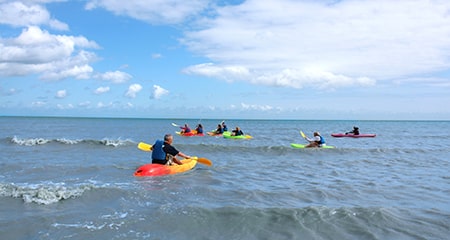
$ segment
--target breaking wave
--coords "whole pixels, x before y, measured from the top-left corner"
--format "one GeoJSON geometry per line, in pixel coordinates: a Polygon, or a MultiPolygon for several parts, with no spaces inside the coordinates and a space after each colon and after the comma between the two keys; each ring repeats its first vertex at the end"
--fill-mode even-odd
{"type": "Polygon", "coordinates": [[[18,145],[27,146],[31,146],[42,145],[50,143],[57,143],[70,145],[81,144],[95,144],[109,146],[117,147],[122,146],[134,145],[137,143],[130,139],[120,139],[122,138],[114,139],[104,138],[99,140],[91,139],[76,139],[58,138],[54,139],[38,138],[19,138],[15,136],[9,139],[10,142],[18,145]]]}
{"type": "Polygon", "coordinates": [[[88,184],[76,186],[72,186],[68,187],[61,184],[48,185],[48,184],[31,185],[19,186],[21,185],[0,183],[0,196],[5,197],[21,198],[24,202],[29,203],[35,203],[47,205],[62,201],[63,200],[80,197],[83,193],[92,189],[96,188],[94,185],[88,184]]]}

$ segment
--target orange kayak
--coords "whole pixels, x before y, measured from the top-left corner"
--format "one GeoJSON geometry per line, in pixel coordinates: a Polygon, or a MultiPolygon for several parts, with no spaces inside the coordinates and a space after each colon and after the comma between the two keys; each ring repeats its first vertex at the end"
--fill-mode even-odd
{"type": "Polygon", "coordinates": [[[142,177],[143,176],[158,176],[174,174],[180,173],[188,171],[192,169],[196,166],[198,160],[194,159],[184,159],[180,161],[184,164],[180,165],[173,165],[151,164],[146,164],[141,166],[134,172],[134,176],[142,177]]]}

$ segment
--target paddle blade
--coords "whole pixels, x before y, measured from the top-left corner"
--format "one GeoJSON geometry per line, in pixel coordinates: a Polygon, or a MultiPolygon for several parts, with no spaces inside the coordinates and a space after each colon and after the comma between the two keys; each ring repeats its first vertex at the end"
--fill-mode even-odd
{"type": "Polygon", "coordinates": [[[301,130],[300,132],[301,136],[304,138],[306,138],[306,136],[301,130]]]}
{"type": "Polygon", "coordinates": [[[141,141],[138,145],[138,147],[140,150],[147,151],[152,151],[152,145],[142,142],[141,141]]]}
{"type": "Polygon", "coordinates": [[[172,123],[172,126],[178,127],[180,126],[174,123],[172,123]]]}
{"type": "Polygon", "coordinates": [[[212,166],[212,162],[208,159],[204,158],[198,158],[197,160],[198,162],[208,166],[212,166]]]}
{"type": "Polygon", "coordinates": [[[190,158],[197,160],[197,162],[201,163],[208,166],[212,166],[212,162],[208,159],[204,158],[199,158],[195,156],[190,158]]]}

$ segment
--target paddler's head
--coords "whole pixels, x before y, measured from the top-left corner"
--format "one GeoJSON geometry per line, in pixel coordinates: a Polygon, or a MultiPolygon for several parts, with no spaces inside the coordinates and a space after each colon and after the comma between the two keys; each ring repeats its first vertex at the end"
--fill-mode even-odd
{"type": "Polygon", "coordinates": [[[173,142],[173,136],[170,134],[166,134],[164,137],[164,142],[166,142],[170,144],[173,142]]]}

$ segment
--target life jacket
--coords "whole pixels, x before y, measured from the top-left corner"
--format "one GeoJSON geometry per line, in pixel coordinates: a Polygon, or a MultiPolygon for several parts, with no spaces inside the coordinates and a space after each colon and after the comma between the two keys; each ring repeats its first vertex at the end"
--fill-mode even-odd
{"type": "Polygon", "coordinates": [[[161,160],[165,160],[166,158],[166,154],[163,149],[164,143],[164,141],[160,140],[156,140],[155,144],[153,146],[152,155],[152,159],[161,160]]]}
{"type": "Polygon", "coordinates": [[[325,140],[324,139],[321,135],[320,137],[319,135],[320,139],[319,143],[320,145],[325,144],[325,140]]]}

